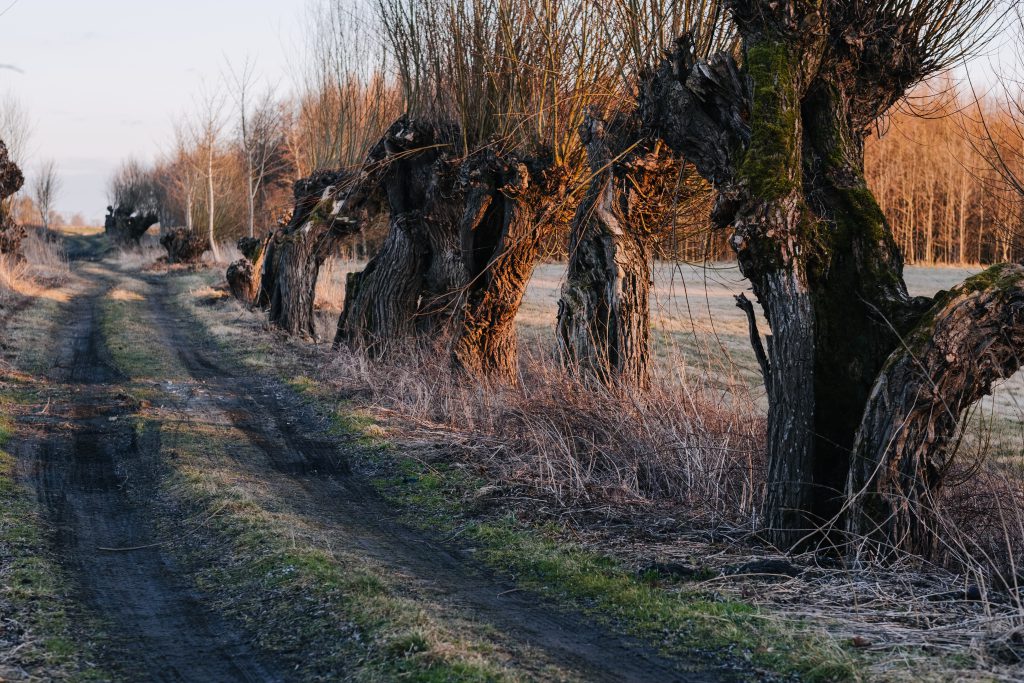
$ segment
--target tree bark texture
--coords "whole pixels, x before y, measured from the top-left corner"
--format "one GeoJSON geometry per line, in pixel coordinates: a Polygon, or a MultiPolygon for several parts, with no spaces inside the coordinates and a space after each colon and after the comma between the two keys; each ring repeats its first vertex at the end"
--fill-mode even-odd
{"type": "Polygon", "coordinates": [[[651,258],[646,245],[639,205],[654,185],[667,178],[672,182],[671,163],[638,139],[628,119],[621,118],[608,124],[595,116],[588,116],[580,130],[581,139],[586,148],[592,176],[587,194],[576,211],[570,235],[568,272],[559,303],[557,334],[559,350],[564,364],[571,370],[606,383],[620,382],[640,386],[648,382],[650,347],[650,310],[651,258]]]}
{"type": "Polygon", "coordinates": [[[229,266],[226,273],[226,279],[233,296],[240,301],[248,305],[255,304],[260,291],[260,275],[263,271],[263,265],[271,235],[263,239],[247,237],[242,238],[238,241],[238,246],[244,257],[229,266]]]}
{"type": "Polygon", "coordinates": [[[953,290],[939,295],[931,309],[888,360],[873,386],[855,440],[848,493],[853,513],[848,516],[848,530],[857,535],[880,538],[907,538],[901,545],[929,551],[935,538],[936,495],[951,464],[950,450],[961,434],[961,416],[976,402],[990,393],[994,383],[1012,376],[1024,363],[1024,266],[998,264],[953,290]]]}
{"type": "Polygon", "coordinates": [[[565,206],[568,190],[565,169],[544,158],[521,159],[513,155],[500,156],[487,149],[465,160],[461,172],[462,184],[466,191],[465,206],[461,224],[462,255],[468,276],[463,307],[453,346],[455,365],[471,373],[514,384],[518,375],[518,355],[515,319],[540,254],[541,239],[557,222],[569,220],[565,206]]]}
{"type": "Polygon", "coordinates": [[[203,254],[210,249],[210,243],[206,237],[198,235],[183,228],[177,228],[166,233],[161,237],[160,242],[167,252],[167,264],[196,264],[200,262],[203,254]]]}
{"type": "Polygon", "coordinates": [[[450,328],[460,305],[466,274],[459,245],[458,226],[462,204],[450,151],[458,136],[454,129],[404,117],[396,121],[368,155],[361,178],[355,181],[355,197],[345,200],[351,211],[375,196],[375,190],[381,190],[389,216],[389,233],[380,251],[371,260],[364,271],[349,275],[343,312],[339,320],[335,344],[346,344],[378,357],[390,347],[416,339],[435,340],[450,328]]]}
{"type": "MultiPolygon", "coordinates": [[[[644,80],[638,108],[646,133],[661,138],[696,167],[719,191],[712,223],[732,229],[731,244],[771,327],[764,368],[769,402],[768,481],[765,521],[776,543],[788,549],[845,513],[847,529],[879,529],[884,542],[910,550],[923,549],[914,521],[927,516],[921,505],[941,482],[920,463],[941,462],[963,413],[981,394],[954,392],[954,383],[939,385],[936,401],[948,407],[948,419],[929,419],[926,429],[905,428],[909,412],[889,408],[910,403],[929,375],[908,360],[893,365],[903,340],[922,324],[939,331],[963,309],[909,296],[903,278],[903,261],[886,220],[864,180],[863,144],[866,128],[928,71],[927,54],[908,48],[898,21],[865,5],[826,2],[827,7],[748,0],[730,2],[742,42],[743,66],[723,52],[701,62],[694,58],[691,40],[684,36],[664,63],[644,80]],[[878,510],[895,510],[895,491],[908,494],[899,513],[878,525],[878,510]],[[864,489],[866,504],[845,507],[851,492],[864,489]],[[865,477],[872,463],[886,463],[888,475],[865,477]],[[886,442],[884,436],[897,433],[906,441],[886,442]]],[[[1015,304],[987,285],[983,288],[992,316],[1005,318],[1015,304]]],[[[974,362],[959,354],[948,354],[960,374],[974,362]]],[[[981,336],[996,334],[991,326],[981,336]]]]}
{"type": "Polygon", "coordinates": [[[308,178],[297,181],[294,188],[295,206],[288,224],[274,233],[267,250],[263,271],[271,274],[264,288],[270,323],[291,334],[312,338],[317,337],[314,311],[316,287],[319,272],[325,260],[336,252],[341,239],[357,231],[357,221],[347,216],[339,215],[335,194],[344,190],[345,183],[351,178],[347,172],[321,171],[308,178]]]}
{"type": "Polygon", "coordinates": [[[15,223],[9,212],[9,199],[21,189],[24,184],[24,177],[20,168],[10,158],[6,144],[0,141],[0,254],[12,256],[18,259],[22,258],[21,244],[27,234],[24,227],[15,223]]]}
{"type": "Polygon", "coordinates": [[[115,244],[125,246],[137,246],[148,230],[159,221],[158,215],[154,212],[145,213],[136,211],[133,206],[120,206],[116,207],[108,207],[108,214],[105,220],[105,231],[110,240],[115,244]]]}

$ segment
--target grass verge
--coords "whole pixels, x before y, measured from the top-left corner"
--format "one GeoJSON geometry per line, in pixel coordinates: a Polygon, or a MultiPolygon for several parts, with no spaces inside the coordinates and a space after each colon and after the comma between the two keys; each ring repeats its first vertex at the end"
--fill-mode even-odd
{"type": "MultiPolygon", "coordinates": [[[[460,544],[472,548],[485,565],[514,577],[521,589],[538,593],[562,605],[587,612],[615,628],[636,635],[673,655],[729,658],[738,668],[755,669],[758,676],[793,675],[808,681],[857,680],[857,656],[821,630],[780,619],[743,602],[719,596],[655,574],[638,575],[610,557],[594,553],[569,540],[563,528],[529,523],[506,511],[490,509],[482,514],[477,510],[485,483],[451,463],[429,463],[405,456],[386,440],[386,429],[356,405],[338,401],[325,387],[306,374],[296,374],[295,358],[286,358],[276,367],[255,350],[260,338],[243,338],[215,318],[209,310],[192,306],[190,312],[204,322],[224,350],[229,346],[239,362],[256,371],[270,371],[333,417],[333,432],[355,438],[356,448],[351,453],[358,467],[370,477],[380,492],[405,513],[405,521],[413,526],[459,540],[460,544]]],[[[182,306],[190,306],[186,289],[198,289],[195,278],[177,282],[182,306]]],[[[286,347],[280,347],[275,355],[287,356],[286,347]]]]}

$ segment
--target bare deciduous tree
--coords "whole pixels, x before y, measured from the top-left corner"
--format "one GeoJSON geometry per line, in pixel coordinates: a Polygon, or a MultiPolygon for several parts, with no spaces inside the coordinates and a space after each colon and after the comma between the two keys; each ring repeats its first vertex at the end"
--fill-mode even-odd
{"type": "Polygon", "coordinates": [[[32,184],[32,193],[41,216],[43,229],[50,229],[50,214],[54,209],[62,187],[62,182],[58,174],[56,162],[51,159],[40,164],[32,184]]]}
{"type": "Polygon", "coordinates": [[[282,106],[277,102],[273,89],[267,88],[263,93],[254,93],[257,83],[254,67],[251,62],[245,61],[238,71],[231,69],[231,79],[237,114],[237,132],[245,175],[248,222],[248,237],[255,237],[256,230],[257,202],[267,179],[278,174],[288,166],[286,158],[281,154],[285,144],[284,118],[282,106]]]}

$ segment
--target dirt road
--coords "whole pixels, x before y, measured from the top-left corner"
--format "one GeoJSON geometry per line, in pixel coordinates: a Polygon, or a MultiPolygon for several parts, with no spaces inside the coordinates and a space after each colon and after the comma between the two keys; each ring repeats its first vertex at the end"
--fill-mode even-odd
{"type": "MultiPolygon", "coordinates": [[[[86,604],[110,628],[111,654],[126,678],[165,681],[292,681],[289,671],[236,620],[218,612],[215,602],[196,588],[194,568],[181,563],[162,545],[151,505],[174,434],[149,416],[142,430],[130,418],[140,407],[125,386],[132,378],[114,362],[97,308],[119,279],[132,278],[146,295],[141,306],[156,345],[170,352],[185,376],[159,379],[160,401],[206,428],[222,428],[240,436],[233,448],[240,466],[255,467],[245,453],[257,449],[272,466],[251,473],[288,508],[283,512],[313,523],[331,543],[354,550],[399,575],[413,594],[426,596],[483,633],[503,655],[504,666],[524,679],[545,678],[552,668],[586,681],[715,681],[723,678],[703,665],[664,657],[650,647],[610,631],[582,614],[560,610],[482,567],[458,548],[395,522],[396,512],[348,467],[345,443],[327,432],[322,419],[281,381],[242,370],[231,355],[194,335],[195,322],[173,304],[165,277],[116,272],[110,265],[92,264],[76,271],[89,281],[73,301],[58,336],[60,346],[49,379],[46,411],[25,419],[27,430],[14,449],[22,461],[34,463],[31,472],[41,505],[57,531],[54,541],[86,604]]],[[[337,679],[348,678],[349,672],[337,671],[337,679]]]]}

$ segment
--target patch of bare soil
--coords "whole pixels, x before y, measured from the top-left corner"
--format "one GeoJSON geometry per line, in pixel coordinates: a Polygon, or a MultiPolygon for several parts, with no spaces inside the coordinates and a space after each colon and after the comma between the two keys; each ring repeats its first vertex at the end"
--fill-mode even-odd
{"type": "MultiPolygon", "coordinates": [[[[612,632],[579,613],[565,611],[517,588],[511,581],[495,575],[452,544],[407,528],[394,520],[397,514],[368,483],[351,472],[338,438],[327,433],[325,421],[290,388],[271,376],[255,376],[235,365],[222,350],[200,342],[179,323],[181,312],[173,310],[166,289],[159,289],[159,295],[151,299],[152,314],[165,346],[175,350],[183,366],[203,390],[181,393],[190,414],[202,415],[205,424],[229,424],[269,458],[277,474],[265,473],[264,484],[277,490],[276,498],[289,501],[291,514],[314,520],[326,536],[333,536],[404,577],[486,631],[496,633],[504,648],[526,650],[588,681],[712,681],[732,679],[706,661],[684,661],[664,656],[639,641],[612,632]]],[[[513,664],[525,672],[536,671],[543,662],[530,661],[525,655],[513,664]]],[[[153,279],[154,288],[165,288],[167,283],[153,279]]]]}
{"type": "Polygon", "coordinates": [[[63,349],[52,372],[46,414],[25,417],[36,436],[14,445],[21,462],[32,462],[32,476],[41,505],[56,530],[55,541],[62,564],[76,581],[83,600],[111,628],[113,657],[129,679],[161,681],[277,681],[285,679],[250,643],[246,634],[206,608],[177,563],[153,541],[154,533],[143,495],[155,476],[158,429],[138,433],[126,417],[134,410],[118,387],[125,379],[110,362],[96,314],[96,299],[105,290],[99,281],[93,293],[73,306],[74,314],[62,330],[63,349]]]}

